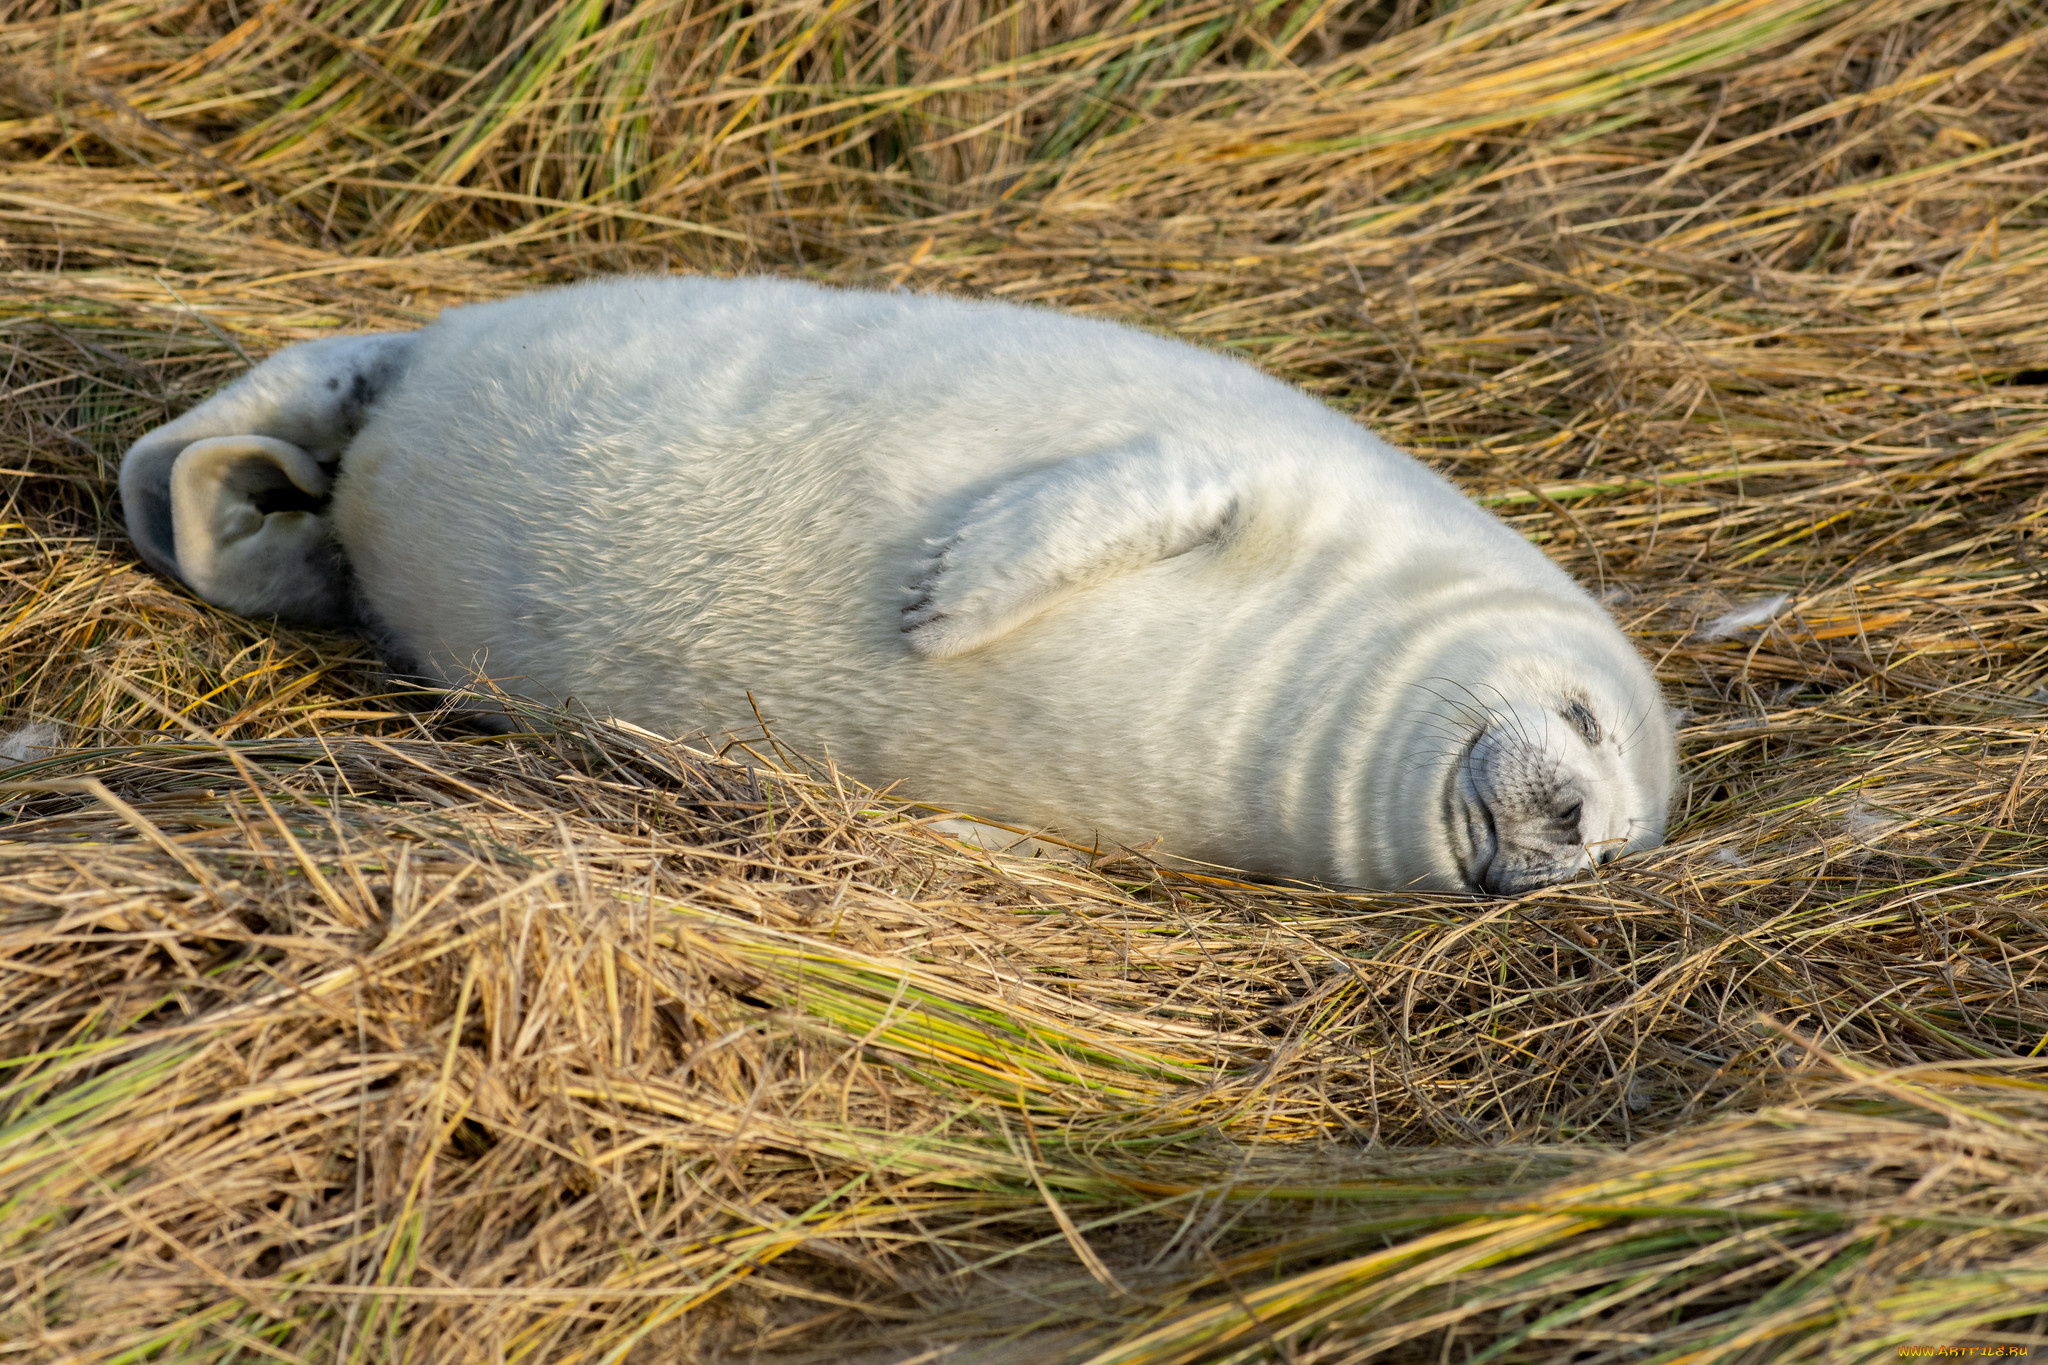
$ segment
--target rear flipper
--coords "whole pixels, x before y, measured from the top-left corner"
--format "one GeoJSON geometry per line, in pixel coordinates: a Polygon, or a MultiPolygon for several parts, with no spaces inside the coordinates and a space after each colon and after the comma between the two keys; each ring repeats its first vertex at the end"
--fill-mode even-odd
{"type": "Polygon", "coordinates": [[[260,435],[206,438],[186,445],[174,462],[169,480],[176,563],[181,578],[206,601],[247,616],[272,616],[318,624],[344,624],[350,617],[347,567],[321,513],[332,479],[313,457],[297,445],[260,435]]]}
{"type": "Polygon", "coordinates": [[[346,563],[333,541],[325,509],[333,464],[364,423],[369,408],[402,374],[413,343],[411,333],[327,338],[285,349],[195,409],[148,433],[126,453],[119,476],[126,523],[138,550],[152,568],[181,580],[209,602],[243,614],[277,616],[312,624],[345,625],[351,618],[346,563]]]}

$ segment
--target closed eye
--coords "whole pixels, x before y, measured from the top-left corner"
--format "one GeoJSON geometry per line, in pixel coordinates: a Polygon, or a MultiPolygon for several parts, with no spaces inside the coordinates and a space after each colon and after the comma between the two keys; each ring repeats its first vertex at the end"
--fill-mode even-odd
{"type": "Polygon", "coordinates": [[[1597,719],[1585,703],[1574,698],[1560,709],[1560,713],[1589,745],[1597,746],[1602,740],[1602,729],[1597,719]]]}

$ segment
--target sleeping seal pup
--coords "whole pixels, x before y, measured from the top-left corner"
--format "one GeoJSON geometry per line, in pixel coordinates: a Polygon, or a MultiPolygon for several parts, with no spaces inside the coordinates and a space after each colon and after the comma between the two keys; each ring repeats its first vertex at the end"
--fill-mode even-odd
{"type": "Polygon", "coordinates": [[[1661,840],[1674,776],[1674,736],[1649,669],[1603,610],[1561,568],[1430,470],[1322,404],[1238,361],[1124,327],[1036,308],[754,279],[627,277],[451,310],[420,332],[320,340],[287,349],[130,449],[120,475],[127,521],[144,559],[215,603],[240,613],[364,627],[404,665],[450,685],[483,673],[508,692],[611,714],[668,734],[751,730],[758,708],[780,740],[913,798],[1106,844],[1159,842],[1164,853],[1260,872],[1359,886],[1520,893],[1661,840]]]}

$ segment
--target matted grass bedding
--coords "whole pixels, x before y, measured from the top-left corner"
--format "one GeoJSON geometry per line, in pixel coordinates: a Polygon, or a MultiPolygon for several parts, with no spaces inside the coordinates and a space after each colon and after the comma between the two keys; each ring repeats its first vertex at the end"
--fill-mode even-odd
{"type": "Polygon", "coordinates": [[[598,1362],[748,1359],[1070,1363],[1858,1360],[2048,1345],[2048,869],[2042,827],[2048,688],[2048,14],[2020,0],[1125,4],[517,0],[210,0],[196,4],[0,5],[4,742],[0,825],[0,1361],[598,1362]],[[226,617],[142,569],[122,534],[111,479],[124,445],[279,345],[344,329],[417,326],[443,306],[612,269],[758,271],[1044,302],[1130,320],[1237,353],[1324,396],[1435,463],[1603,592],[1684,709],[1684,784],[1667,848],[1517,901],[1344,894],[1161,873],[1136,852],[1084,869],[970,853],[830,770],[756,743],[771,772],[572,713],[486,738],[389,685],[360,643],[226,617]]]}

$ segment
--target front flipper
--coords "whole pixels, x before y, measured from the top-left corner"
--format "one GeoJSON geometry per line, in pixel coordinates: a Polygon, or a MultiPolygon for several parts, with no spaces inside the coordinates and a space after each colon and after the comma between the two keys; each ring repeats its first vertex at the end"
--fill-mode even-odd
{"type": "Polygon", "coordinates": [[[989,643],[1078,589],[1227,538],[1243,513],[1248,472],[1209,458],[1176,458],[1153,447],[1125,447],[1078,457],[1022,476],[984,497],[918,568],[909,587],[911,599],[902,611],[901,628],[920,655],[951,658],[989,643]]]}
{"type": "MultiPolygon", "coordinates": [[[[160,572],[186,582],[207,599],[236,610],[245,609],[213,596],[180,562],[172,488],[174,468],[189,445],[214,438],[265,438],[293,446],[317,464],[335,460],[361,427],[373,402],[402,374],[414,340],[412,333],[330,338],[298,345],[280,352],[196,408],[148,433],[125,454],[120,474],[123,509],[130,536],[145,561],[160,572]]],[[[269,609],[264,612],[326,622],[329,617],[303,617],[295,611],[269,609]]],[[[280,592],[279,599],[304,600],[304,593],[280,592]]],[[[345,595],[337,578],[332,596],[338,603],[345,595]]],[[[297,487],[297,478],[281,480],[297,487]]]]}

